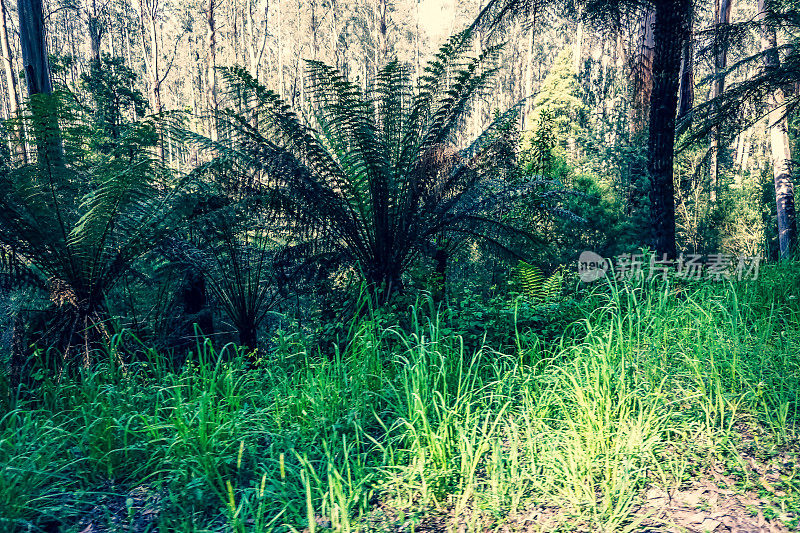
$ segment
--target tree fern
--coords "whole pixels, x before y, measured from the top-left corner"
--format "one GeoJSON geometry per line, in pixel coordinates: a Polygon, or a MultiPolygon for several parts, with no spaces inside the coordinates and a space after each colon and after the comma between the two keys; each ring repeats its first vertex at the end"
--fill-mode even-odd
{"type": "MultiPolygon", "coordinates": [[[[0,166],[0,244],[13,253],[13,261],[3,266],[21,265],[6,272],[23,282],[46,291],[54,307],[50,339],[39,340],[54,343],[67,352],[79,345],[83,363],[88,365],[91,346],[109,333],[105,323],[109,317],[106,311],[105,299],[111,289],[137,258],[148,251],[175,223],[180,213],[173,209],[177,188],[161,182],[167,173],[148,152],[150,137],[135,135],[118,141],[121,149],[102,153],[85,151],[87,130],[85,119],[55,99],[54,108],[60,119],[65,156],[56,164],[49,158],[35,158],[0,166]]],[[[143,123],[138,131],[146,131],[153,126],[143,123]]]]}
{"type": "MultiPolygon", "coordinates": [[[[219,163],[234,165],[246,173],[258,176],[268,215],[261,223],[275,230],[285,245],[274,261],[278,269],[297,272],[312,263],[359,273],[370,286],[381,289],[384,296],[402,285],[403,272],[422,255],[433,256],[442,241],[454,245],[480,238],[506,251],[528,235],[509,207],[522,196],[541,192],[543,180],[511,178],[512,171],[502,172],[502,167],[515,165],[513,158],[497,157],[508,145],[501,128],[513,122],[518,107],[500,115],[486,131],[463,149],[456,149],[457,136],[476,96],[491,86],[499,48],[490,48],[476,56],[470,56],[472,33],[463,32],[449,39],[426,67],[418,85],[413,84],[409,72],[396,61],[381,68],[373,84],[365,90],[345,78],[339,71],[318,61],[307,61],[311,124],[304,123],[281,99],[239,68],[221,69],[233,105],[218,115],[228,136],[216,143],[194,136],[195,141],[215,151],[219,163]]],[[[539,204],[545,210],[554,204],[544,197],[539,204]]]]}

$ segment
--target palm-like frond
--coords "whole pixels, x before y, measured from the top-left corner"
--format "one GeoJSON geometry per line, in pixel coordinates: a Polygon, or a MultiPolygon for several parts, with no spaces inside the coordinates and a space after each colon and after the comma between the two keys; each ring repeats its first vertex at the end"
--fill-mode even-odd
{"type": "Polygon", "coordinates": [[[257,346],[257,329],[269,311],[281,299],[274,266],[278,245],[272,238],[273,232],[265,225],[259,224],[261,207],[257,198],[237,199],[231,196],[226,204],[192,218],[193,237],[188,239],[173,237],[166,241],[161,250],[168,258],[198,271],[222,311],[230,320],[239,333],[241,345],[253,348],[257,346]]]}
{"type": "Polygon", "coordinates": [[[239,168],[260,173],[262,190],[271,214],[269,224],[286,244],[276,260],[282,267],[300,269],[311,260],[353,267],[373,286],[399,287],[402,274],[415,259],[435,248],[435,242],[448,234],[452,239],[485,238],[500,245],[506,237],[526,234],[506,212],[519,197],[541,191],[543,180],[523,180],[502,168],[515,165],[513,151],[503,133],[516,117],[518,106],[497,117],[484,133],[462,150],[455,149],[456,136],[469,112],[474,98],[490,86],[501,47],[490,47],[477,56],[469,56],[472,34],[467,30],[449,39],[427,66],[417,88],[413,86],[409,73],[395,61],[380,70],[373,85],[365,92],[333,68],[317,61],[308,62],[308,91],[313,109],[313,125],[305,125],[290,108],[241,69],[222,69],[230,90],[230,99],[241,106],[219,114],[225,130],[230,132],[228,142],[215,146],[219,161],[236,161],[239,168]]]}
{"type": "Polygon", "coordinates": [[[0,166],[0,244],[13,251],[14,259],[23,265],[30,281],[35,275],[37,285],[48,288],[52,302],[61,307],[65,314],[71,316],[73,333],[104,319],[104,297],[137,258],[149,249],[174,223],[176,212],[171,209],[177,188],[157,181],[166,174],[148,153],[146,145],[125,154],[87,154],[83,151],[82,124],[79,118],[63,113],[64,159],[56,162],[46,159],[21,164],[0,166]]]}

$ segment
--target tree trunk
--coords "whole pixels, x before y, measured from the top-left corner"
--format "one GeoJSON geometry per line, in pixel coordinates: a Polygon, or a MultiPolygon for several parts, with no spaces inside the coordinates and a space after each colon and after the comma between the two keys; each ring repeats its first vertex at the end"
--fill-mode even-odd
{"type": "Polygon", "coordinates": [[[250,321],[245,324],[239,324],[238,326],[239,346],[245,348],[250,355],[258,346],[258,341],[257,328],[253,321],[250,321]]]}
{"type": "MultiPolygon", "coordinates": [[[[779,246],[781,259],[787,258],[796,244],[796,223],[793,180],[792,182],[792,162],[788,134],[786,112],[784,108],[785,95],[782,88],[778,87],[773,90],[768,98],[768,122],[776,199],[779,246]]],[[[775,30],[765,21],[768,11],[765,0],[758,0],[758,17],[761,22],[761,49],[765,52],[763,61],[765,73],[768,74],[778,68],[780,60],[778,52],[775,30]]]]}
{"type": "Polygon", "coordinates": [[[89,50],[90,68],[101,69],[101,58],[100,54],[102,34],[103,32],[102,23],[97,8],[97,0],[91,0],[90,5],[86,7],[88,26],[89,50]]]}
{"type": "Polygon", "coordinates": [[[316,61],[319,59],[319,51],[318,28],[319,24],[318,23],[316,0],[310,0],[310,28],[312,40],[312,59],[316,61]]]}
{"type": "MultiPolygon", "coordinates": [[[[163,111],[161,92],[161,85],[159,61],[159,36],[157,15],[158,3],[152,0],[139,0],[140,12],[140,27],[142,50],[146,73],[149,79],[150,97],[153,110],[156,115],[160,115],[163,111]],[[149,51],[147,43],[149,39],[149,51]]],[[[159,127],[159,140],[156,148],[159,159],[163,162],[165,161],[165,154],[163,133],[159,127]]]]}
{"type": "Polygon", "coordinates": [[[689,21],[687,35],[683,43],[681,60],[678,117],[679,120],[686,116],[693,107],[694,95],[694,78],[693,35],[691,21],[689,21]]]}
{"type": "Polygon", "coordinates": [[[276,45],[278,57],[278,93],[283,100],[286,96],[285,93],[284,64],[283,41],[282,37],[283,23],[281,4],[280,0],[278,0],[277,8],[278,12],[277,37],[277,41],[276,45]]]}
{"type": "Polygon", "coordinates": [[[42,0],[18,0],[21,51],[26,80],[34,117],[33,124],[34,135],[36,138],[39,163],[54,167],[63,166],[63,151],[58,122],[51,102],[47,99],[37,98],[41,95],[48,96],[53,93],[45,38],[45,29],[42,0]]]}
{"type": "Polygon", "coordinates": [[[581,14],[579,9],[578,18],[579,16],[575,41],[573,43],[573,71],[580,82],[580,77],[582,61],[583,37],[583,33],[584,27],[583,22],[580,18],[581,14]]]}
{"type": "Polygon", "coordinates": [[[682,46],[688,30],[689,0],[661,0],[655,3],[656,15],[654,30],[653,87],[650,100],[650,115],[647,168],[650,180],[649,196],[650,200],[654,250],[660,255],[664,254],[670,258],[676,257],[674,189],[673,174],[675,129],[682,46]]]}
{"type": "Polygon", "coordinates": [[[208,0],[208,7],[207,19],[208,29],[208,44],[209,50],[207,70],[207,102],[209,113],[209,128],[210,136],[213,141],[217,140],[216,116],[217,106],[216,56],[216,43],[217,37],[215,21],[215,0],[208,0]]]}
{"type": "Polygon", "coordinates": [[[341,66],[340,53],[338,44],[339,40],[339,30],[337,22],[337,7],[336,0],[330,0],[330,16],[331,22],[330,39],[330,43],[333,65],[337,71],[341,71],[341,66]]]}
{"type": "Polygon", "coordinates": [[[24,68],[29,93],[30,97],[37,94],[52,94],[52,87],[45,40],[45,30],[42,0],[18,0],[21,48],[24,68]]]}
{"type": "Polygon", "coordinates": [[[263,17],[264,17],[261,40],[259,45],[258,35],[259,31],[256,22],[255,9],[258,5],[257,0],[251,0],[249,4],[249,13],[248,20],[250,44],[248,51],[250,67],[250,72],[256,80],[260,80],[260,66],[269,35],[269,0],[265,2],[263,17]]]}
{"type": "MultiPolygon", "coordinates": [[[[714,78],[712,82],[711,95],[712,100],[721,96],[724,90],[725,82],[724,72],[727,66],[727,56],[728,42],[726,28],[729,23],[732,4],[732,0],[716,0],[715,24],[713,41],[714,71],[714,78]]],[[[712,204],[716,203],[719,173],[719,138],[720,134],[718,126],[714,126],[711,131],[710,148],[710,171],[709,198],[712,204]]]]}
{"type": "Polygon", "coordinates": [[[421,74],[421,64],[420,41],[420,4],[421,0],[415,0],[415,30],[414,43],[415,65],[415,79],[419,81],[421,74]]]}
{"type": "Polygon", "coordinates": [[[183,309],[185,315],[193,320],[193,324],[197,324],[202,334],[207,336],[214,333],[213,316],[209,305],[205,280],[201,273],[193,269],[189,269],[186,273],[186,278],[182,289],[183,309]]]}
{"type": "Polygon", "coordinates": [[[654,37],[653,28],[655,23],[656,13],[652,8],[646,8],[642,14],[642,22],[639,32],[639,49],[633,68],[633,103],[631,107],[631,139],[635,138],[644,131],[647,123],[646,118],[649,112],[648,107],[653,85],[654,37]]]}
{"type": "MultiPolygon", "coordinates": [[[[8,36],[8,13],[5,5],[4,0],[0,0],[0,53],[2,57],[8,95],[8,118],[14,120],[19,118],[19,109],[20,107],[17,77],[14,71],[14,65],[10,42],[8,36]]],[[[25,147],[24,130],[23,132],[22,124],[16,123],[11,130],[14,145],[13,149],[22,162],[27,162],[27,153],[25,147]]]]}
{"type": "Polygon", "coordinates": [[[440,286],[433,295],[434,301],[437,304],[444,300],[446,294],[447,274],[447,269],[449,258],[449,252],[443,248],[438,248],[434,256],[436,278],[440,286]]]}
{"type": "Polygon", "coordinates": [[[376,62],[375,68],[376,72],[381,68],[382,64],[386,62],[388,58],[388,22],[387,18],[388,0],[378,0],[377,26],[378,32],[376,62]]]}
{"type": "Polygon", "coordinates": [[[533,52],[535,41],[536,11],[534,10],[529,30],[526,60],[525,87],[525,94],[526,102],[524,108],[523,123],[523,127],[528,127],[532,117],[533,107],[533,52]]]}

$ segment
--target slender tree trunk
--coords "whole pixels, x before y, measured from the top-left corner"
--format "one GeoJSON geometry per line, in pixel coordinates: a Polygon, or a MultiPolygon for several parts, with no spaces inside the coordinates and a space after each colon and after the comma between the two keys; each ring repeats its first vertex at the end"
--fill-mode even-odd
{"type": "Polygon", "coordinates": [[[257,0],[251,0],[249,4],[249,12],[248,21],[250,44],[248,51],[250,68],[250,72],[256,80],[260,80],[260,66],[269,35],[269,0],[266,0],[263,14],[264,18],[263,25],[262,34],[259,40],[259,31],[257,27],[256,20],[255,9],[258,5],[257,0]]]}
{"type": "Polygon", "coordinates": [[[52,94],[52,87],[45,40],[45,30],[42,0],[19,0],[18,5],[20,29],[21,50],[29,95],[44,94],[52,94]]]}
{"type": "Polygon", "coordinates": [[[89,5],[86,7],[89,45],[89,52],[90,68],[101,69],[101,42],[103,30],[102,23],[97,6],[97,0],[90,0],[89,5]]]}
{"type": "MultiPolygon", "coordinates": [[[[779,246],[781,259],[786,258],[796,245],[796,220],[793,182],[792,177],[792,162],[788,134],[786,111],[784,107],[785,98],[783,89],[779,87],[773,90],[768,99],[768,122],[776,199],[779,246]]],[[[766,20],[769,11],[765,0],[758,0],[758,17],[761,22],[761,47],[764,52],[764,70],[768,73],[778,68],[780,62],[775,31],[766,20]]]]}
{"type": "Polygon", "coordinates": [[[281,5],[281,1],[278,0],[277,11],[278,9],[277,39],[276,45],[278,57],[278,81],[279,87],[278,92],[282,99],[285,98],[284,60],[283,41],[282,37],[283,21],[281,5]]]}
{"type": "Polygon", "coordinates": [[[573,43],[573,71],[576,76],[580,76],[582,61],[583,39],[584,26],[580,11],[579,9],[578,16],[579,18],[577,26],[576,38],[573,43]]]}
{"type": "MultiPolygon", "coordinates": [[[[160,55],[159,44],[159,34],[157,16],[157,3],[152,0],[139,0],[140,12],[140,29],[142,45],[142,51],[145,64],[145,70],[149,78],[149,91],[151,98],[151,104],[155,114],[160,115],[163,111],[159,59],[160,55]],[[149,40],[149,51],[147,44],[149,40]]],[[[156,148],[160,161],[165,162],[165,143],[163,132],[159,130],[159,141],[156,148]]]]}
{"type": "Polygon", "coordinates": [[[446,295],[447,277],[447,269],[449,258],[449,253],[444,248],[438,248],[434,255],[435,267],[435,272],[439,282],[440,286],[434,295],[434,302],[437,304],[443,301],[446,295]]]}
{"type": "MultiPolygon", "coordinates": [[[[474,139],[479,136],[483,119],[483,99],[481,95],[477,93],[474,103],[473,111],[471,114],[472,127],[470,133],[470,138],[474,139]]],[[[483,42],[482,31],[477,31],[473,44],[473,53],[477,58],[482,52],[483,42]]],[[[480,0],[478,8],[478,13],[480,13],[483,8],[483,0],[480,0]]]]}
{"type": "MultiPolygon", "coordinates": [[[[117,53],[115,43],[117,38],[114,34],[114,28],[113,23],[109,26],[108,32],[109,30],[110,37],[108,41],[109,45],[109,55],[112,59],[117,56],[117,53]]],[[[121,31],[120,33],[120,39],[121,37],[121,31]]]]}
{"type": "MultiPolygon", "coordinates": [[[[19,118],[19,111],[20,107],[17,77],[14,71],[14,65],[10,42],[8,36],[8,14],[4,0],[0,0],[0,53],[2,57],[8,95],[8,118],[13,120],[19,118]]],[[[16,123],[12,129],[11,133],[14,138],[13,142],[15,145],[13,148],[17,155],[23,162],[27,162],[27,153],[25,147],[24,133],[22,124],[16,123]]]]}
{"type": "Polygon", "coordinates": [[[528,45],[526,59],[525,84],[525,98],[527,98],[524,108],[523,127],[527,127],[531,119],[531,115],[533,110],[533,79],[534,75],[533,70],[533,53],[535,41],[536,21],[536,12],[534,9],[528,35],[528,45]]]}
{"type": "Polygon", "coordinates": [[[216,68],[216,44],[217,38],[215,12],[215,0],[208,0],[207,22],[208,26],[208,46],[209,48],[207,70],[207,104],[209,112],[209,128],[210,136],[213,141],[217,140],[216,114],[217,108],[217,91],[216,68]]]}
{"type": "Polygon", "coordinates": [[[739,141],[737,145],[736,156],[735,163],[736,167],[740,172],[743,171],[744,161],[744,156],[747,149],[749,149],[749,138],[753,131],[752,127],[739,134],[739,141]]]}
{"type": "Polygon", "coordinates": [[[378,0],[377,27],[378,32],[377,39],[377,49],[375,71],[377,72],[388,59],[388,20],[387,16],[388,0],[378,0]]]}
{"type": "Polygon", "coordinates": [[[421,0],[415,0],[415,25],[416,23],[414,41],[415,51],[414,49],[415,56],[416,80],[419,80],[421,75],[421,64],[420,41],[420,4],[421,0]]]}
{"type": "Polygon", "coordinates": [[[54,167],[63,166],[63,151],[57,118],[47,100],[40,100],[38,96],[52,94],[52,87],[47,54],[42,0],[19,0],[18,5],[21,50],[28,91],[33,109],[34,120],[33,128],[37,143],[39,163],[54,167]]]}
{"type": "Polygon", "coordinates": [[[650,115],[647,168],[650,179],[650,199],[654,250],[660,255],[664,254],[670,258],[676,257],[674,188],[673,173],[675,130],[682,45],[688,30],[689,0],[660,0],[655,3],[656,17],[654,32],[653,88],[650,100],[650,115]]]}
{"type": "Polygon", "coordinates": [[[330,42],[333,64],[337,71],[341,69],[339,48],[338,44],[339,40],[339,31],[337,21],[337,7],[336,0],[330,0],[330,15],[331,23],[330,42]]]}
{"type": "Polygon", "coordinates": [[[693,36],[691,20],[689,19],[687,35],[683,42],[680,72],[680,80],[678,114],[679,120],[686,116],[693,107],[694,97],[694,67],[693,44],[693,36]]]}
{"type": "MultiPolygon", "coordinates": [[[[713,45],[714,67],[714,78],[712,82],[711,99],[719,98],[724,93],[725,79],[724,72],[727,66],[727,56],[728,42],[726,30],[730,20],[732,0],[716,0],[714,41],[713,45]]],[[[712,204],[716,203],[719,174],[719,142],[720,132],[718,126],[713,126],[710,136],[710,182],[709,187],[710,191],[709,198],[712,204]]]]}
{"type": "MultiPolygon", "coordinates": [[[[291,104],[293,108],[299,107],[304,110],[305,94],[305,86],[302,68],[302,48],[298,41],[296,44],[294,59],[294,69],[292,83],[292,91],[291,104]]],[[[298,0],[297,5],[297,10],[295,16],[295,28],[294,26],[295,35],[302,35],[301,14],[302,16],[302,0],[298,0]]]]}
{"type": "Polygon", "coordinates": [[[312,59],[316,61],[319,59],[319,50],[318,27],[319,25],[318,20],[316,0],[310,0],[310,27],[312,42],[312,59]]]}
{"type": "Polygon", "coordinates": [[[651,8],[645,8],[642,13],[642,22],[639,32],[639,48],[633,67],[633,103],[631,107],[631,137],[634,138],[645,130],[647,123],[647,117],[649,113],[649,105],[653,84],[654,38],[653,28],[656,23],[656,11],[651,8]]]}

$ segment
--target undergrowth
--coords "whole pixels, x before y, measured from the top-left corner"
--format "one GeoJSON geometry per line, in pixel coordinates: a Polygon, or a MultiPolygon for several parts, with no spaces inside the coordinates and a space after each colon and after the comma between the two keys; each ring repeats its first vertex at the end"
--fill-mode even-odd
{"type": "MultiPolygon", "coordinates": [[[[403,329],[371,314],[352,325],[350,341],[327,358],[297,333],[278,332],[272,347],[253,367],[236,347],[201,344],[177,372],[158,352],[124,367],[101,364],[70,379],[40,373],[35,387],[11,389],[4,380],[0,426],[0,529],[15,531],[81,531],[89,525],[120,531],[248,531],[395,530],[422,527],[431,515],[470,530],[500,527],[535,508],[554,520],[548,528],[618,531],[636,528],[644,518],[638,510],[642,495],[649,485],[673,492],[703,474],[713,461],[736,462],[742,423],[763,429],[760,449],[766,454],[795,449],[800,373],[800,270],[796,264],[765,269],[758,281],[677,283],[660,281],[609,282],[577,291],[571,299],[538,307],[546,315],[580,314],[558,337],[542,337],[535,327],[522,327],[519,320],[498,320],[483,330],[483,339],[502,339],[494,344],[467,338],[476,316],[438,313],[426,299],[409,309],[403,329]]],[[[800,512],[800,488],[788,482],[781,505],[789,518],[800,512]]],[[[518,317],[522,300],[489,315],[518,317]]],[[[131,341],[123,333],[109,349],[131,341]]]]}

